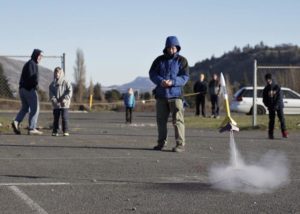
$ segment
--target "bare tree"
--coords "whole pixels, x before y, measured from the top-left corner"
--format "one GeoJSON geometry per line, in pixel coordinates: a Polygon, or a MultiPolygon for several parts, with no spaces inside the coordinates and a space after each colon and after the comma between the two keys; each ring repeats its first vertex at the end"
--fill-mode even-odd
{"type": "Polygon", "coordinates": [[[82,102],[82,101],[86,87],[85,85],[86,79],[86,68],[84,58],[84,54],[82,50],[81,49],[77,49],[76,54],[76,60],[74,68],[75,89],[74,91],[75,99],[78,102],[82,102]]]}

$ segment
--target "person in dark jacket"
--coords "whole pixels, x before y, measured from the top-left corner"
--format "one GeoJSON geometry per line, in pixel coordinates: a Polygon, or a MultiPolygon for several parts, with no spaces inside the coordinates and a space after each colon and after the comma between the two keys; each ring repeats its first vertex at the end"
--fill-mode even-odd
{"type": "Polygon", "coordinates": [[[269,73],[265,75],[265,79],[267,84],[264,89],[263,92],[263,101],[264,105],[268,108],[269,114],[269,124],[268,135],[269,139],[274,139],[274,132],[275,116],[276,112],[280,122],[282,135],[283,139],[288,137],[288,133],[286,129],[285,120],[283,110],[284,107],[282,94],[281,87],[277,84],[275,84],[270,73],[269,73]]]}
{"type": "Polygon", "coordinates": [[[27,113],[29,112],[29,127],[28,134],[36,135],[40,135],[43,133],[35,128],[37,128],[37,123],[39,112],[39,100],[37,91],[38,89],[39,75],[38,68],[38,64],[42,58],[42,51],[38,49],[34,49],[30,59],[23,67],[21,77],[19,83],[19,93],[22,105],[20,110],[15,119],[12,123],[12,127],[16,135],[21,133],[19,126],[22,121],[27,113]]]}
{"type": "Polygon", "coordinates": [[[193,89],[194,93],[198,93],[196,96],[196,111],[195,115],[198,116],[200,115],[200,104],[201,106],[201,112],[203,117],[206,117],[205,110],[205,102],[207,91],[207,82],[203,79],[205,79],[205,76],[202,72],[199,77],[199,79],[194,85],[193,89]]]}
{"type": "Polygon", "coordinates": [[[163,51],[164,54],[156,58],[152,64],[149,72],[149,76],[151,80],[156,86],[154,93],[156,100],[156,117],[158,129],[158,135],[157,146],[154,147],[154,150],[162,150],[167,142],[167,124],[170,112],[172,115],[172,121],[174,126],[176,145],[172,151],[177,152],[183,152],[185,144],[185,136],[184,115],[182,87],[186,84],[189,78],[189,69],[187,60],[179,54],[181,47],[176,36],[169,36],[166,40],[165,47],[163,51]]]}
{"type": "Polygon", "coordinates": [[[126,123],[132,123],[132,113],[133,109],[135,106],[135,97],[134,92],[132,88],[129,88],[127,92],[124,96],[124,104],[126,109],[125,110],[126,114],[125,112],[125,117],[126,123]]]}
{"type": "Polygon", "coordinates": [[[213,78],[212,79],[209,83],[209,92],[211,101],[211,105],[212,113],[211,117],[215,118],[219,118],[219,98],[221,87],[218,78],[217,73],[213,74],[213,78]]]}

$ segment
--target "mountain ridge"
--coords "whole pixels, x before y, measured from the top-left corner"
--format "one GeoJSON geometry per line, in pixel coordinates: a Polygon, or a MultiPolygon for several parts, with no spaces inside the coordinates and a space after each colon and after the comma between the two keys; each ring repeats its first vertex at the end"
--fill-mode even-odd
{"type": "Polygon", "coordinates": [[[152,91],[155,86],[149,78],[150,77],[146,77],[138,76],[133,81],[119,85],[104,86],[103,89],[105,91],[112,90],[114,89],[119,91],[122,93],[126,92],[128,89],[129,88],[134,88],[132,89],[137,90],[141,93],[148,92],[152,91]]]}
{"type": "MultiPolygon", "coordinates": [[[[19,87],[19,82],[23,66],[27,62],[23,61],[9,58],[1,56],[0,57],[0,63],[2,66],[5,75],[8,81],[10,88],[13,93],[17,92],[19,87]]],[[[53,79],[53,73],[50,69],[43,67],[39,65],[39,88],[48,94],[49,90],[49,85],[53,79]]]]}

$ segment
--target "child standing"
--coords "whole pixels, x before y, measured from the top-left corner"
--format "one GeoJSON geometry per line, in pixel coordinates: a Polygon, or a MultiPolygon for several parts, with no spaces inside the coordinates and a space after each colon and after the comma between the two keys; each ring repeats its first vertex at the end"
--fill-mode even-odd
{"type": "Polygon", "coordinates": [[[132,123],[132,111],[135,106],[135,99],[134,92],[132,88],[129,88],[127,93],[125,94],[124,99],[124,104],[126,108],[126,116],[125,114],[126,123],[132,123]]]}
{"type": "Polygon", "coordinates": [[[65,136],[69,136],[68,127],[68,110],[70,106],[72,94],[72,88],[71,84],[67,81],[65,80],[64,76],[64,72],[60,67],[56,67],[54,70],[54,78],[53,82],[49,85],[49,96],[52,103],[53,109],[53,114],[54,118],[53,125],[53,129],[52,136],[58,136],[59,124],[59,120],[61,114],[62,117],[62,127],[63,135],[65,136]]]}

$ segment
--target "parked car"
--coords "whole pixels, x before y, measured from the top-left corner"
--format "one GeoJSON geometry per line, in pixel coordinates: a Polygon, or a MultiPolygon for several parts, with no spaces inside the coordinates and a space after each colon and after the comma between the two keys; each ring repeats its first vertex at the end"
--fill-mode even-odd
{"type": "MultiPolygon", "coordinates": [[[[240,89],[234,94],[230,107],[231,111],[236,112],[251,114],[252,114],[253,94],[253,87],[248,86],[250,87],[244,87],[240,89]]],[[[282,87],[281,89],[283,94],[284,109],[284,113],[287,114],[300,114],[300,94],[294,91],[289,88],[282,87]]],[[[257,101],[256,99],[257,107],[257,114],[268,114],[268,111],[266,107],[263,103],[262,95],[264,87],[257,87],[257,101]]]]}

